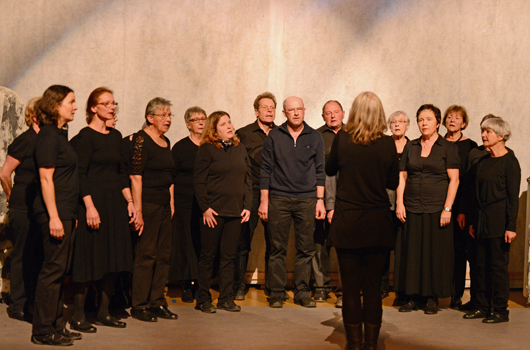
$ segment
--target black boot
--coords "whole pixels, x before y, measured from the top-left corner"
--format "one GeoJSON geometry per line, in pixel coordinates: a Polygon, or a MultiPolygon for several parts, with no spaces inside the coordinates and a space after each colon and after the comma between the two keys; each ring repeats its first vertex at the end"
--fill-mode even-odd
{"type": "Polygon", "coordinates": [[[344,324],[344,326],[346,333],[347,342],[346,346],[346,350],[361,350],[363,349],[362,344],[362,324],[344,324]]]}
{"type": "Polygon", "coordinates": [[[381,325],[376,325],[365,323],[364,326],[364,336],[365,344],[364,349],[367,350],[377,350],[377,344],[380,331],[381,325]]]}

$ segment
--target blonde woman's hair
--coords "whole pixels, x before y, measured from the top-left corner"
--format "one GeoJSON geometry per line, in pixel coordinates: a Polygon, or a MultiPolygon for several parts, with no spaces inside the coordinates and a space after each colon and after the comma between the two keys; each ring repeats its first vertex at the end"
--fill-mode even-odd
{"type": "Polygon", "coordinates": [[[37,118],[37,108],[38,104],[41,99],[41,97],[34,97],[29,100],[25,109],[25,122],[28,127],[32,126],[34,122],[33,117],[37,118]]]}
{"type": "Polygon", "coordinates": [[[383,106],[378,96],[374,92],[361,92],[355,99],[350,110],[349,117],[345,127],[345,129],[351,136],[354,143],[364,145],[368,145],[374,142],[378,139],[382,137],[387,128],[386,119],[383,106]]]}

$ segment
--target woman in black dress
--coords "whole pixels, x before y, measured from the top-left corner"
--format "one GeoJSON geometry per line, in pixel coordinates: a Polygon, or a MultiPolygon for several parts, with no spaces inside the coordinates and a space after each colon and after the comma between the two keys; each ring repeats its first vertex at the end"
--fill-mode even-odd
{"type": "Polygon", "coordinates": [[[438,310],[438,298],[450,297],[453,293],[453,233],[451,219],[451,213],[459,182],[459,171],[460,163],[457,146],[441,137],[437,132],[441,121],[441,114],[438,108],[427,103],[419,108],[416,115],[421,137],[408,143],[405,147],[400,163],[400,182],[397,190],[396,215],[405,225],[398,238],[401,244],[396,251],[395,285],[396,292],[406,296],[409,301],[400,307],[399,312],[409,312],[417,309],[420,304],[424,304],[424,314],[436,314],[438,310]]]}
{"type": "Polygon", "coordinates": [[[109,303],[113,292],[116,273],[124,271],[132,271],[132,249],[129,231],[129,218],[132,223],[136,215],[128,180],[128,175],[123,162],[120,149],[122,137],[120,132],[111,127],[107,127],[106,123],[110,121],[114,122],[117,105],[114,99],[112,91],[103,87],[93,90],[87,99],[86,112],[88,126],[83,129],[71,141],[78,157],[80,184],[80,202],[78,216],[78,224],[74,248],[72,278],[75,284],[74,307],[74,314],[71,321],[71,328],[82,332],[93,333],[97,331],[85,318],[84,307],[90,281],[98,281],[99,309],[96,320],[96,324],[119,328],[127,327],[125,322],[119,321],[109,314],[109,303]]]}
{"type": "Polygon", "coordinates": [[[31,214],[31,210],[36,192],[34,152],[37,135],[40,130],[36,115],[36,106],[40,98],[36,97],[29,100],[25,110],[25,123],[30,128],[20,135],[9,145],[6,160],[0,171],[0,181],[7,198],[9,221],[12,235],[11,240],[14,246],[14,250],[11,256],[10,275],[10,296],[11,302],[6,312],[10,318],[21,320],[31,320],[36,281],[42,255],[36,256],[40,251],[36,246],[40,233],[38,226],[31,214]],[[15,172],[14,186],[12,180],[12,172],[15,172]]]}
{"type": "Polygon", "coordinates": [[[195,195],[203,215],[200,226],[201,238],[201,250],[199,262],[199,288],[197,300],[197,307],[202,311],[208,313],[216,312],[216,307],[212,305],[211,294],[209,290],[212,276],[214,259],[218,250],[220,255],[219,276],[220,291],[217,307],[219,309],[236,312],[242,309],[234,303],[233,286],[234,279],[235,261],[241,230],[241,224],[249,220],[252,201],[252,193],[250,167],[250,162],[245,148],[234,133],[234,128],[231,123],[230,117],[226,112],[218,111],[209,115],[201,140],[201,145],[197,153],[194,167],[193,180],[195,195]]]}
{"type": "MultiPolygon", "coordinates": [[[[172,149],[172,153],[177,173],[174,177],[174,191],[175,213],[172,221],[173,225],[172,250],[170,265],[169,279],[181,281],[183,302],[192,303],[194,299],[194,294],[192,290],[192,281],[197,281],[198,275],[198,259],[200,252],[200,233],[199,222],[201,213],[194,195],[193,186],[193,172],[195,160],[206,121],[206,113],[201,107],[191,107],[186,110],[184,117],[185,123],[191,134],[175,144],[172,149]]],[[[194,285],[194,289],[198,286],[194,285]]]]}
{"type": "Polygon", "coordinates": [[[469,232],[476,242],[476,297],[477,305],[475,310],[469,314],[464,315],[464,319],[483,319],[482,323],[500,323],[508,321],[509,277],[508,269],[510,245],[516,237],[516,224],[518,211],[521,171],[519,163],[513,152],[505,147],[505,142],[512,136],[509,124],[501,118],[491,118],[481,123],[483,145],[490,153],[484,156],[471,171],[475,178],[473,201],[473,207],[469,232]]]}
{"type": "Polygon", "coordinates": [[[40,182],[33,208],[35,217],[41,229],[44,259],[38,278],[35,297],[35,309],[33,319],[32,342],[37,344],[52,345],[71,345],[73,340],[80,339],[82,334],[68,331],[65,327],[66,321],[63,316],[64,295],[63,290],[63,278],[70,266],[73,248],[79,190],[79,178],[77,170],[77,155],[68,140],[67,124],[74,119],[74,115],[77,108],[73,91],[66,86],[54,85],[47,89],[38,105],[38,117],[40,129],[36,142],[35,159],[40,182]]]}
{"type": "Polygon", "coordinates": [[[133,138],[133,146],[130,159],[130,174],[132,194],[137,214],[135,225],[138,230],[139,237],[135,249],[132,292],[132,317],[142,321],[156,322],[158,318],[177,319],[177,315],[169,311],[164,293],[169,271],[169,262],[171,251],[171,219],[174,213],[173,180],[174,167],[169,140],[163,135],[168,131],[171,124],[171,101],[158,97],[151,100],[147,105],[145,115],[147,126],[135,134],[133,138]]]}
{"type": "Polygon", "coordinates": [[[399,177],[398,158],[393,138],[382,133],[387,129],[383,106],[379,98],[373,92],[364,92],[355,98],[345,128],[336,134],[326,165],[327,176],[334,176],[339,172],[337,187],[335,210],[331,224],[330,233],[337,252],[343,287],[343,305],[342,312],[347,338],[347,349],[363,350],[363,323],[364,331],[365,349],[377,349],[377,342],[382,321],[382,304],[380,292],[380,285],[385,263],[388,253],[395,243],[394,228],[389,199],[386,189],[396,189],[399,177]]]}
{"type": "Polygon", "coordinates": [[[452,105],[445,112],[443,117],[442,124],[446,127],[447,131],[445,139],[457,145],[460,159],[460,173],[459,171],[460,183],[459,188],[453,206],[454,210],[452,212],[454,247],[454,294],[451,299],[451,308],[458,308],[462,303],[461,299],[464,292],[467,265],[465,261],[470,260],[468,256],[468,249],[470,238],[466,230],[465,220],[466,210],[461,204],[462,195],[467,191],[463,188],[465,183],[463,180],[470,151],[478,146],[476,142],[468,138],[463,134],[463,130],[469,125],[469,119],[466,109],[462,106],[452,105]]]}

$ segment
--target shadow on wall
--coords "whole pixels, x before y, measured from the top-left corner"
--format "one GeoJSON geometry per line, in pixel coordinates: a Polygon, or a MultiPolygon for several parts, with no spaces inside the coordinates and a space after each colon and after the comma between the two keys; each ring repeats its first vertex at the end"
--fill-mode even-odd
{"type": "MultiPolygon", "coordinates": [[[[71,31],[73,27],[80,25],[85,20],[90,18],[91,14],[99,10],[104,11],[103,6],[107,6],[115,0],[100,0],[82,1],[60,0],[52,1],[20,0],[4,9],[7,13],[21,11],[31,11],[45,13],[44,17],[38,16],[43,21],[26,21],[18,27],[10,28],[10,39],[1,44],[2,51],[9,50],[13,55],[13,59],[3,62],[0,72],[4,85],[13,86],[20,75],[24,75],[27,70],[36,62],[40,60],[40,57],[71,31]]],[[[14,15],[22,19],[25,17],[14,15]]]]}

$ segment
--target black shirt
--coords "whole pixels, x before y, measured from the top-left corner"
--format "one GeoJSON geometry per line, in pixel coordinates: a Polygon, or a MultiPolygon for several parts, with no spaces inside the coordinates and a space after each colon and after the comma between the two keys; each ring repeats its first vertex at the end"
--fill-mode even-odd
{"type": "MultiPolygon", "coordinates": [[[[251,168],[251,177],[253,186],[259,187],[260,181],[260,173],[262,162],[262,153],[265,140],[267,136],[261,128],[256,119],[256,121],[248,125],[237,130],[237,134],[240,139],[241,143],[243,143],[247,151],[250,160],[251,168]]],[[[274,123],[272,129],[277,127],[274,123]]]]}
{"type": "Polygon", "coordinates": [[[80,180],[80,198],[84,197],[98,191],[103,191],[107,188],[117,186],[120,191],[125,188],[129,187],[128,174],[126,170],[120,148],[122,140],[121,133],[113,128],[107,128],[108,134],[101,133],[87,126],[80,131],[70,142],[78,155],[78,168],[80,180]]]}
{"type": "Polygon", "coordinates": [[[131,175],[142,175],[142,203],[148,203],[162,205],[170,205],[170,196],[169,189],[173,182],[173,175],[175,168],[170,147],[170,141],[164,136],[167,146],[163,147],[158,145],[143,129],[134,135],[130,161],[131,175]]]}
{"type": "Polygon", "coordinates": [[[17,209],[27,209],[31,207],[35,198],[37,185],[36,178],[34,154],[37,134],[33,128],[31,127],[15,139],[8,148],[8,155],[18,160],[20,164],[15,170],[14,184],[12,190],[9,202],[9,207],[17,209]]]}
{"type": "Polygon", "coordinates": [[[480,238],[495,238],[504,236],[506,230],[512,231],[516,232],[516,224],[518,211],[521,171],[519,163],[513,152],[509,152],[503,156],[494,158],[489,155],[484,156],[476,166],[475,174],[476,184],[475,182],[476,198],[474,209],[473,222],[475,231],[480,238]]]}
{"type": "Polygon", "coordinates": [[[196,155],[199,148],[189,137],[185,137],[173,146],[172,151],[173,160],[176,168],[176,172],[174,178],[174,189],[175,207],[191,208],[194,196],[193,183],[193,173],[196,155]]]}
{"type": "Polygon", "coordinates": [[[458,154],[458,147],[453,143],[446,140],[439,135],[437,139],[432,146],[430,154],[426,157],[421,157],[421,137],[412,141],[408,142],[404,149],[400,164],[400,170],[408,173],[404,196],[404,205],[407,211],[414,213],[434,213],[443,210],[447,194],[449,179],[447,173],[447,169],[459,169],[460,161],[458,154]]]}
{"type": "Polygon", "coordinates": [[[244,209],[250,210],[252,201],[252,187],[250,175],[250,164],[245,147],[240,144],[236,147],[232,146],[225,148],[216,148],[212,143],[206,143],[200,146],[196,156],[193,177],[193,181],[195,193],[201,211],[205,212],[208,208],[212,208],[219,216],[232,217],[239,217],[244,209]]]}
{"type": "MultiPolygon", "coordinates": [[[[68,141],[68,129],[60,129],[53,125],[43,125],[41,128],[36,140],[35,159],[37,168],[55,168],[53,176],[53,181],[55,189],[55,200],[60,219],[63,221],[74,220],[76,217],[79,191],[79,178],[77,168],[77,156],[72,146],[68,141]]],[[[39,185],[34,207],[36,215],[44,214],[49,215],[43,199],[41,190],[39,185]]]]}

